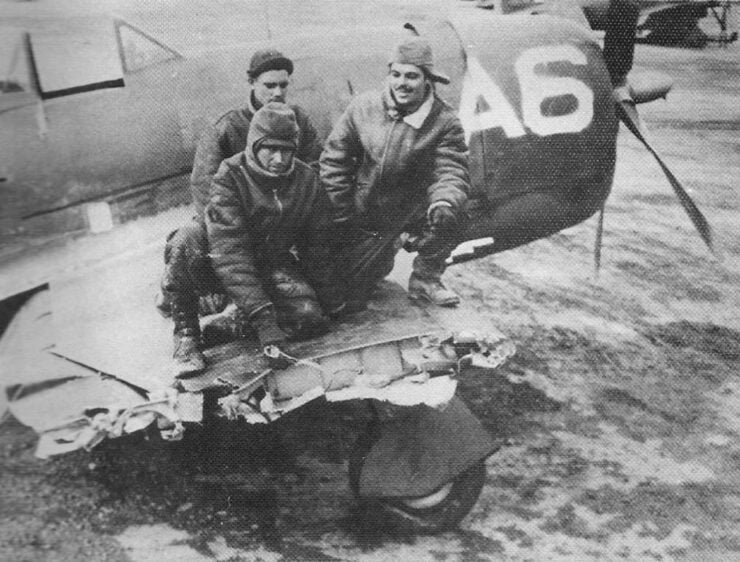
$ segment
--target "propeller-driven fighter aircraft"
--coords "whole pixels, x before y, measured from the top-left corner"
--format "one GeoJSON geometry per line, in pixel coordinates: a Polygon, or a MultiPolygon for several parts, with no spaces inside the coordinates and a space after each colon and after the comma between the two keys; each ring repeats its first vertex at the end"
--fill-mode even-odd
{"type": "MultiPolygon", "coordinates": [[[[355,27],[349,32],[334,28],[303,36],[298,33],[252,42],[240,48],[187,58],[137,27],[117,19],[107,42],[83,49],[29,33],[7,34],[3,46],[0,104],[0,232],[6,236],[84,229],[89,223],[91,202],[108,202],[113,220],[124,220],[132,214],[155,211],[188,197],[186,183],[199,130],[208,122],[230,108],[241,106],[246,94],[244,67],[250,53],[266,44],[275,45],[295,59],[297,71],[293,77],[292,100],[306,109],[323,136],[354,94],[377,86],[384,77],[388,47],[404,32],[403,21],[381,26],[355,27]]],[[[604,64],[600,44],[586,26],[565,17],[526,14],[500,15],[464,5],[453,7],[450,18],[436,22],[428,16],[414,26],[432,41],[437,62],[453,79],[439,93],[457,109],[468,135],[476,212],[468,238],[494,238],[493,252],[515,247],[579,223],[601,208],[612,186],[620,112],[612,97],[612,84],[604,64]]],[[[671,84],[648,77],[647,81],[632,80],[632,99],[638,103],[664,96],[671,84]]],[[[606,0],[589,2],[588,13],[593,24],[604,20],[606,0]]],[[[708,237],[708,228],[693,208],[693,218],[708,237]]]]}
{"type": "MultiPolygon", "coordinates": [[[[20,33],[5,54],[0,82],[0,222],[4,235],[25,235],[40,224],[47,233],[122,222],[131,212],[131,201],[146,201],[150,212],[187,197],[187,179],[199,130],[218,115],[245,102],[245,64],[254,50],[273,45],[294,60],[290,101],[303,107],[324,137],[354,94],[378,87],[386,75],[389,47],[412,31],[431,41],[437,67],[452,79],[439,93],[458,111],[469,143],[473,193],[467,241],[484,240],[453,256],[458,261],[514,248],[584,221],[602,209],[613,185],[619,122],[623,121],[657,158],[683,206],[710,249],[713,243],[707,222],[649,142],[635,105],[665,96],[671,84],[658,77],[630,77],[629,87],[616,97],[600,42],[579,13],[502,14],[476,9],[472,3],[454,3],[448,18],[427,17],[353,26],[349,31],[326,25],[307,25],[305,32],[280,33],[269,21],[245,46],[200,56],[185,56],[137,26],[117,19],[108,51],[93,49],[99,63],[62,72],[54,59],[75,57],[73,48],[61,49],[28,33],[20,33]]],[[[28,280],[10,279],[0,287],[0,301],[45,282],[48,289],[34,294],[16,316],[0,342],[0,358],[14,415],[44,435],[44,455],[93,445],[103,438],[139,429],[156,419],[172,422],[200,420],[198,394],[214,385],[234,386],[228,406],[235,415],[252,407],[239,397],[265,383],[268,396],[298,379],[269,377],[255,352],[237,346],[207,356],[215,367],[177,397],[161,390],[173,381],[163,376],[170,348],[170,326],[154,309],[163,242],[138,248],[134,239],[113,259],[70,274],[68,259],[57,272],[52,259],[47,273],[28,280]]],[[[389,365],[388,344],[403,346],[397,369],[406,373],[406,341],[437,321],[425,312],[416,313],[396,296],[363,321],[355,319],[336,327],[358,345],[343,356],[355,369],[389,365]],[[398,325],[400,311],[410,318],[401,331],[376,316],[387,308],[398,325]],[[382,343],[369,345],[368,324],[373,338],[386,334],[382,343]]],[[[322,350],[302,348],[314,361],[300,366],[316,380],[316,365],[340,365],[335,344],[324,343],[322,350]]],[[[511,352],[489,339],[476,348],[497,364],[511,352]]],[[[310,387],[286,395],[301,402],[316,397],[310,387]]],[[[415,363],[432,367],[450,360],[424,357],[415,363]]],[[[474,312],[460,311],[467,322],[473,322],[474,312]]],[[[486,440],[479,456],[491,452],[486,440]]]]}

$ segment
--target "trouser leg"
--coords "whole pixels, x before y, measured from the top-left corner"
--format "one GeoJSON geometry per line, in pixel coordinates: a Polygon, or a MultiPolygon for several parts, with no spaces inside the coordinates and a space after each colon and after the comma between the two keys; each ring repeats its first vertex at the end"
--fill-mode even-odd
{"type": "Polygon", "coordinates": [[[175,321],[175,328],[185,329],[193,333],[199,333],[197,322],[200,296],[222,293],[218,280],[212,267],[209,255],[209,248],[206,231],[199,223],[193,222],[175,231],[169,235],[165,248],[165,268],[162,283],[163,290],[172,304],[174,321],[176,307],[180,312],[180,322],[175,321]]]}
{"type": "Polygon", "coordinates": [[[347,288],[347,300],[357,303],[367,300],[373,288],[393,270],[395,257],[398,247],[395,242],[384,244],[382,239],[372,232],[359,229],[351,233],[351,237],[342,241],[339,252],[337,272],[344,275],[347,288]]]}
{"type": "Polygon", "coordinates": [[[202,224],[195,221],[168,234],[164,252],[164,272],[161,284],[161,295],[157,299],[157,307],[164,316],[170,316],[170,300],[172,291],[183,294],[190,293],[192,288],[197,294],[199,316],[206,316],[222,312],[230,304],[213,269],[208,255],[209,249],[206,231],[202,224]]]}
{"type": "Polygon", "coordinates": [[[199,349],[200,339],[200,329],[198,309],[199,296],[219,291],[219,285],[208,256],[208,244],[205,230],[199,223],[191,223],[170,234],[165,247],[165,270],[162,283],[163,291],[169,301],[174,328],[173,376],[182,377],[197,373],[205,368],[205,360],[199,349]]]}

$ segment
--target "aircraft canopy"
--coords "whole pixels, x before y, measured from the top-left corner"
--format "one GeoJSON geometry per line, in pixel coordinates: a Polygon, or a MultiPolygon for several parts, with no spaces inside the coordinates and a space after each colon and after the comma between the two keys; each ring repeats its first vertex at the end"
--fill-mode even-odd
{"type": "MultiPolygon", "coordinates": [[[[47,29],[39,30],[31,34],[18,30],[0,33],[0,95],[21,92],[31,93],[43,99],[58,97],[98,89],[124,86],[124,75],[139,72],[153,66],[181,58],[179,54],[139,29],[125,22],[116,20],[113,35],[108,26],[104,31],[96,29],[78,33],[47,29]]],[[[8,101],[4,99],[0,104],[0,110],[7,107],[8,101]]]]}
{"type": "Polygon", "coordinates": [[[0,95],[22,92],[28,92],[33,90],[30,80],[30,74],[24,51],[24,34],[20,32],[15,32],[11,31],[7,33],[4,30],[0,35],[0,95]]]}

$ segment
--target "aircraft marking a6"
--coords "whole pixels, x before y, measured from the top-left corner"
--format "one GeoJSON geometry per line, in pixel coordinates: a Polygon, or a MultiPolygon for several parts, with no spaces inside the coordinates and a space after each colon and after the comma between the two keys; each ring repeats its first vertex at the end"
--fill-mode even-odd
{"type": "Polygon", "coordinates": [[[587,65],[586,56],[572,44],[531,48],[521,53],[514,64],[521,91],[521,120],[499,87],[491,78],[474,55],[468,54],[467,63],[459,114],[465,130],[467,142],[474,132],[501,127],[509,139],[526,135],[525,126],[533,133],[539,136],[580,132],[592,123],[594,96],[592,90],[583,82],[574,78],[542,75],[537,72],[537,68],[564,61],[576,65],[587,65]],[[553,98],[567,97],[576,98],[566,114],[546,115],[543,109],[545,102],[553,98]]]}

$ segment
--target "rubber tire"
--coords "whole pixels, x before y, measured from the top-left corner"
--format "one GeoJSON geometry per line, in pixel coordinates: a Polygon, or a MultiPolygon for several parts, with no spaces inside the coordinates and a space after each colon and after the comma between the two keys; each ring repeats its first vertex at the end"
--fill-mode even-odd
{"type": "MultiPolygon", "coordinates": [[[[486,477],[485,459],[482,459],[454,478],[450,492],[435,506],[422,509],[415,509],[406,504],[403,498],[364,498],[359,496],[359,486],[361,471],[367,456],[377,438],[377,432],[371,429],[360,436],[349,457],[349,481],[351,490],[357,499],[372,511],[377,511],[379,518],[378,522],[385,526],[389,524],[388,518],[392,519],[394,524],[418,533],[427,533],[432,534],[454,529],[470,511],[480,496],[486,477]]],[[[365,519],[364,524],[373,524],[374,521],[365,519]]]]}

